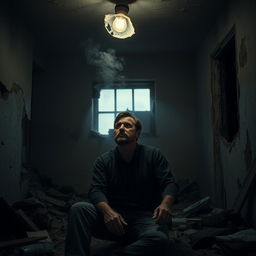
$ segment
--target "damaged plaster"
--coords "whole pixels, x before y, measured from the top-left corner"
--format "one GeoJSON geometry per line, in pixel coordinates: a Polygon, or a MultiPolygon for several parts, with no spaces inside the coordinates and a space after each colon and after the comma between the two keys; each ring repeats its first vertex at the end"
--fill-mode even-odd
{"type": "Polygon", "coordinates": [[[246,37],[243,37],[241,40],[240,48],[239,53],[239,64],[241,68],[245,67],[247,63],[247,50],[246,41],[246,37]]]}
{"type": "Polygon", "coordinates": [[[24,136],[23,119],[25,115],[30,119],[31,106],[32,84],[33,43],[30,32],[26,27],[21,17],[18,13],[14,13],[12,7],[9,3],[11,1],[0,1],[0,63],[0,152],[0,197],[6,198],[7,202],[11,203],[22,198],[22,194],[20,190],[20,176],[26,153],[27,152],[24,148],[24,136]]]}
{"type": "Polygon", "coordinates": [[[8,97],[8,91],[5,85],[0,81],[0,94],[1,92],[0,96],[5,99],[9,98],[8,97]]]}
{"type": "Polygon", "coordinates": [[[10,93],[16,93],[21,92],[23,96],[24,101],[25,103],[25,99],[23,90],[18,84],[14,83],[12,85],[10,89],[8,89],[0,80],[0,89],[1,97],[6,100],[7,100],[10,93]]]}
{"type": "Polygon", "coordinates": [[[7,93],[4,94],[9,96],[0,97],[0,119],[2,124],[0,128],[0,165],[1,175],[5,178],[0,180],[0,195],[7,199],[10,201],[14,201],[21,197],[19,185],[20,179],[20,175],[22,164],[22,140],[23,136],[22,125],[22,121],[24,109],[24,93],[18,85],[14,85],[11,90],[7,93]]]}

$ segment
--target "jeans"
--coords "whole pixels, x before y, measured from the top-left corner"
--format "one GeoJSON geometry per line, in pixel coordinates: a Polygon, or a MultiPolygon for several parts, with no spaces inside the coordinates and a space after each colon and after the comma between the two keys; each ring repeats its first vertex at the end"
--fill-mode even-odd
{"type": "Polygon", "coordinates": [[[92,204],[85,202],[78,202],[72,206],[69,213],[67,233],[65,249],[65,256],[90,256],[90,244],[92,236],[101,239],[117,241],[124,243],[124,246],[112,252],[111,256],[144,256],[157,255],[161,256],[164,255],[168,242],[168,227],[164,225],[160,225],[156,224],[154,219],[152,219],[152,212],[144,211],[128,211],[116,210],[125,220],[128,224],[125,228],[125,235],[121,238],[114,235],[109,232],[106,227],[101,213],[92,204]]]}

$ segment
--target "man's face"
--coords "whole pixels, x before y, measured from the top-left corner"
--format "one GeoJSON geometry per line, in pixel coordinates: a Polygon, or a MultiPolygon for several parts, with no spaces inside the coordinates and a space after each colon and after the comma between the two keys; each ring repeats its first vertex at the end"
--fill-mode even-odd
{"type": "Polygon", "coordinates": [[[132,142],[136,142],[136,141],[139,136],[139,131],[136,130],[135,124],[135,120],[131,117],[123,117],[115,124],[114,131],[114,136],[115,140],[118,145],[123,145],[128,144],[132,142]]]}

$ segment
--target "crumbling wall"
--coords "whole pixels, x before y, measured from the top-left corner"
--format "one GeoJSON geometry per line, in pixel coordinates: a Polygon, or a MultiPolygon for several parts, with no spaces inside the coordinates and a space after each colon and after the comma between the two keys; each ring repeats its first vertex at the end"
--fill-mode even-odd
{"type": "MultiPolygon", "coordinates": [[[[206,193],[211,185],[213,198],[214,196],[214,177],[215,173],[214,164],[216,165],[216,156],[214,161],[214,155],[218,154],[218,166],[222,167],[223,175],[224,196],[227,208],[232,208],[235,201],[242,188],[244,180],[248,173],[251,165],[256,156],[256,116],[255,112],[256,106],[256,76],[254,71],[256,62],[256,51],[254,46],[256,42],[255,26],[256,22],[255,13],[256,9],[256,5],[255,1],[248,0],[244,1],[238,0],[236,1],[231,1],[226,10],[222,13],[206,39],[202,44],[199,52],[198,65],[198,89],[199,136],[201,136],[202,142],[201,152],[202,156],[201,175],[200,174],[202,187],[206,193]],[[236,52],[238,91],[239,117],[239,132],[232,143],[226,143],[221,136],[217,138],[213,136],[214,132],[212,124],[212,105],[217,103],[212,99],[211,88],[211,55],[229,32],[234,25],[235,27],[236,52]],[[214,144],[217,139],[218,147],[219,152],[214,152],[214,144]]],[[[254,199],[250,199],[251,202],[256,200],[254,195],[254,199]]],[[[251,216],[256,216],[254,212],[251,216]]],[[[256,223],[256,219],[251,221],[256,223]]]]}
{"type": "Polygon", "coordinates": [[[22,121],[25,116],[30,119],[31,113],[31,101],[32,79],[32,41],[28,32],[26,31],[25,26],[16,14],[10,9],[5,1],[1,1],[0,6],[0,84],[0,171],[0,196],[2,196],[11,203],[21,198],[19,186],[20,176],[24,149],[23,148],[23,136],[22,121]]]}

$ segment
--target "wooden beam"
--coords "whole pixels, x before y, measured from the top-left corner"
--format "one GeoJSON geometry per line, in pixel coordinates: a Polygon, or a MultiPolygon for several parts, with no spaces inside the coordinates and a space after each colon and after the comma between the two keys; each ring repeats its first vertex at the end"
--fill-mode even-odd
{"type": "Polygon", "coordinates": [[[36,226],[36,225],[27,215],[22,209],[20,209],[16,211],[22,218],[30,228],[30,230],[37,231],[41,230],[36,226]]]}
{"type": "Polygon", "coordinates": [[[40,240],[45,239],[48,237],[46,236],[43,236],[39,237],[32,237],[17,239],[5,241],[0,242],[0,249],[6,248],[9,247],[13,247],[29,244],[40,240]]]}

